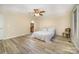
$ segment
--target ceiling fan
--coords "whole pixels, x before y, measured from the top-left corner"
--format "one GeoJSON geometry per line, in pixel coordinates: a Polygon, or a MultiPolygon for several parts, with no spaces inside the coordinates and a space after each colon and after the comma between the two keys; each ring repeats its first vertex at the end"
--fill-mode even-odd
{"type": "Polygon", "coordinates": [[[34,9],[34,16],[43,16],[43,13],[45,13],[45,11],[38,9],[34,9]]]}

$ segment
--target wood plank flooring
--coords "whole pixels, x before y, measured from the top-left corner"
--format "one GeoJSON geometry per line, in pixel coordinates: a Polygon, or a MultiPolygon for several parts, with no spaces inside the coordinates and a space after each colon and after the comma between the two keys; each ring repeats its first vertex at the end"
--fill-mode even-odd
{"type": "Polygon", "coordinates": [[[77,51],[77,50],[73,44],[72,42],[68,42],[69,39],[58,36],[55,37],[57,38],[52,39],[54,40],[50,42],[46,42],[36,39],[32,38],[29,36],[21,36],[23,37],[12,38],[14,39],[1,40],[0,43],[0,53],[3,54],[72,54],[79,53],[79,51],[77,51]]]}

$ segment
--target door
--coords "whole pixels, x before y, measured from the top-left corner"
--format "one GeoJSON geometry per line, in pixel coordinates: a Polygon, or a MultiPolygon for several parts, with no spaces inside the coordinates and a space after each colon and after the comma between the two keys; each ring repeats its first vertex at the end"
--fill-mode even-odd
{"type": "Polygon", "coordinates": [[[4,38],[4,20],[2,15],[0,15],[0,40],[4,38]]]}
{"type": "Polygon", "coordinates": [[[79,31],[78,33],[79,29],[79,26],[78,28],[79,24],[79,9],[78,5],[74,7],[76,8],[73,9],[73,14],[72,27],[72,39],[74,44],[78,49],[79,47],[79,31]]]}
{"type": "Polygon", "coordinates": [[[76,38],[77,40],[77,8],[75,8],[74,13],[74,35],[76,38]]]}

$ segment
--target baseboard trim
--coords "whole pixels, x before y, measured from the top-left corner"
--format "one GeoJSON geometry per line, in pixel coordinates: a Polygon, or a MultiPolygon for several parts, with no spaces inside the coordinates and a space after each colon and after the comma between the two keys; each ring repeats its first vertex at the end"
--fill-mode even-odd
{"type": "Polygon", "coordinates": [[[24,36],[29,36],[31,34],[22,34],[24,35],[15,36],[2,39],[0,40],[4,40],[16,38],[24,36]]]}

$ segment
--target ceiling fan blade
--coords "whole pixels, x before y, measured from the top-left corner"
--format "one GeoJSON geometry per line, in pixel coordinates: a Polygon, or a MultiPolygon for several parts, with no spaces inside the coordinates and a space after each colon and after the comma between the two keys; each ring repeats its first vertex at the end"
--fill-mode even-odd
{"type": "Polygon", "coordinates": [[[40,13],[39,15],[43,16],[44,15],[40,13]]]}
{"type": "Polygon", "coordinates": [[[37,11],[39,9],[34,9],[34,11],[37,11]]]}
{"type": "Polygon", "coordinates": [[[44,13],[46,11],[40,11],[40,13],[44,13]]]}
{"type": "Polygon", "coordinates": [[[34,9],[35,14],[36,13],[39,13],[40,12],[39,9],[34,9]]]}

